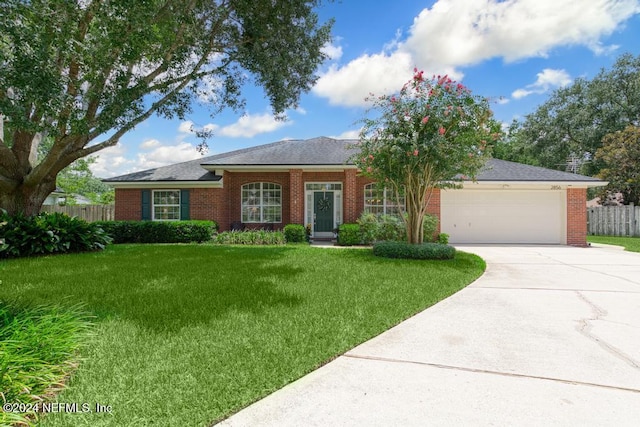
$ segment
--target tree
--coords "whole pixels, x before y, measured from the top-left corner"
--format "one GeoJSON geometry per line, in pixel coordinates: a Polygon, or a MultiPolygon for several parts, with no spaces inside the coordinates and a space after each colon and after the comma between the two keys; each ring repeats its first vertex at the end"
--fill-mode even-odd
{"type": "Polygon", "coordinates": [[[529,163],[560,170],[566,169],[568,159],[572,158],[581,165],[580,172],[594,176],[604,165],[594,157],[605,135],[622,130],[630,124],[638,124],[640,117],[640,58],[626,53],[618,58],[611,70],[603,70],[591,81],[578,77],[571,86],[556,90],[534,113],[527,115],[515,133],[511,134],[508,140],[508,145],[496,151],[496,155],[500,158],[509,159],[514,157],[529,163]]]}
{"type": "Polygon", "coordinates": [[[112,204],[115,198],[113,189],[94,176],[89,166],[96,161],[96,157],[90,156],[89,157],[78,159],[59,173],[57,177],[57,186],[61,188],[65,193],[66,204],[76,204],[76,196],[82,196],[88,199],[95,204],[112,204]]]}
{"type": "Polygon", "coordinates": [[[371,177],[394,194],[397,200],[404,193],[406,208],[405,219],[409,243],[423,243],[423,220],[434,188],[451,187],[463,179],[472,179],[484,164],[489,152],[490,144],[500,136],[500,124],[494,120],[487,100],[473,95],[469,89],[445,76],[425,80],[423,73],[416,71],[412,79],[406,83],[398,93],[393,95],[383,95],[373,99],[373,108],[378,114],[377,118],[365,118],[360,137],[359,153],[352,159],[365,176],[371,177]]]}
{"type": "Polygon", "coordinates": [[[596,159],[603,162],[605,166],[600,172],[599,177],[610,182],[601,196],[602,201],[605,197],[621,193],[624,204],[633,203],[640,206],[640,127],[629,125],[622,131],[615,132],[604,137],[602,147],[597,150],[596,159]]]}
{"type": "Polygon", "coordinates": [[[295,107],[301,93],[308,90],[317,78],[315,71],[325,56],[320,50],[330,39],[330,23],[321,26],[314,10],[322,0],[153,0],[142,2],[123,0],[102,1],[98,0],[3,0],[0,18],[0,206],[12,213],[23,212],[30,215],[38,212],[46,196],[54,190],[58,173],[74,161],[116,144],[125,133],[152,115],[183,118],[195,100],[210,105],[212,115],[226,107],[242,109],[241,88],[249,77],[264,90],[275,113],[280,115],[288,108],[295,107]],[[37,157],[40,143],[49,136],[54,142],[40,161],[37,157]]]}

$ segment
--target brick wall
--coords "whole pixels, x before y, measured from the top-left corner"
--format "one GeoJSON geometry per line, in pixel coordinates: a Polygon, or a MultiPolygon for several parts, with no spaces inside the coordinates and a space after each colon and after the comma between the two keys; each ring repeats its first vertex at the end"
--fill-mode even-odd
{"type": "Polygon", "coordinates": [[[290,191],[289,195],[290,201],[290,222],[294,224],[299,224],[304,225],[304,192],[305,192],[303,180],[303,171],[300,169],[291,169],[289,172],[289,185],[290,191]]]}
{"type": "Polygon", "coordinates": [[[290,181],[288,172],[252,172],[234,173],[225,171],[223,176],[225,204],[227,213],[226,217],[218,221],[221,231],[230,230],[232,221],[233,222],[242,220],[241,204],[241,187],[245,184],[257,182],[264,182],[275,183],[281,185],[282,191],[282,222],[273,224],[245,224],[249,228],[253,228],[272,227],[276,229],[281,229],[285,225],[290,223],[290,181]]]}
{"type": "Polygon", "coordinates": [[[586,189],[576,188],[567,188],[567,245],[582,247],[587,246],[586,235],[587,237],[587,228],[586,189]]]}
{"type": "Polygon", "coordinates": [[[193,188],[189,190],[190,192],[190,218],[194,220],[214,220],[218,223],[228,217],[227,208],[224,189],[220,188],[193,188]]]}
{"type": "Polygon", "coordinates": [[[142,216],[142,197],[140,189],[115,189],[115,209],[114,220],[141,220],[142,216]]]}

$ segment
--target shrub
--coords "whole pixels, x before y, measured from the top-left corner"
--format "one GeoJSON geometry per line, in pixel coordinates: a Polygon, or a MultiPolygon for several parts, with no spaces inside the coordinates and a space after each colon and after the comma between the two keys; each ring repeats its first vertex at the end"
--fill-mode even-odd
{"type": "Polygon", "coordinates": [[[452,246],[435,243],[425,243],[417,245],[405,242],[385,241],[376,243],[373,245],[373,253],[377,256],[389,258],[416,259],[445,260],[454,258],[455,254],[455,250],[452,246]]]}
{"type": "Polygon", "coordinates": [[[435,240],[438,223],[438,219],[437,216],[426,214],[423,221],[423,233],[425,242],[432,242],[435,240]]]}
{"type": "Polygon", "coordinates": [[[25,257],[37,255],[100,250],[113,241],[110,237],[97,223],[89,223],[81,219],[60,213],[42,213],[30,217],[20,214],[11,217],[4,211],[0,211],[0,257],[4,258],[25,257]]]}
{"type": "MultiPolygon", "coordinates": [[[[384,214],[378,215],[370,213],[363,213],[357,221],[360,226],[362,235],[362,240],[364,244],[370,244],[379,241],[406,241],[406,225],[402,218],[395,215],[386,215],[384,214]]],[[[424,218],[423,226],[424,234],[424,240],[428,242],[434,241],[435,233],[437,229],[438,221],[438,217],[427,214],[424,218]]]]}
{"type": "Polygon", "coordinates": [[[449,241],[449,235],[446,233],[441,233],[437,235],[436,242],[438,243],[447,245],[449,241]]]}
{"type": "Polygon", "coordinates": [[[307,240],[306,230],[304,226],[299,224],[289,224],[284,227],[284,235],[286,242],[291,243],[297,243],[306,242],[307,240]]]}
{"type": "Polygon", "coordinates": [[[97,223],[104,228],[107,233],[113,237],[115,243],[180,243],[203,242],[211,240],[213,233],[217,231],[218,225],[213,221],[106,221],[97,223]]]}
{"type": "Polygon", "coordinates": [[[279,231],[257,230],[247,230],[243,231],[228,231],[217,234],[214,239],[213,242],[217,244],[227,244],[250,245],[282,245],[286,243],[286,241],[284,233],[279,231]]]}
{"type": "Polygon", "coordinates": [[[362,240],[361,230],[359,224],[354,224],[346,223],[340,225],[338,229],[338,244],[342,246],[349,246],[361,244],[362,240]]]}

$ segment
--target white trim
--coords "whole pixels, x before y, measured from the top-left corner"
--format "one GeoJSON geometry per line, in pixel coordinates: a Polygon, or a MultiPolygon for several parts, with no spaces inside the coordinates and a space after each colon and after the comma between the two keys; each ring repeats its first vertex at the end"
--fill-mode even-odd
{"type": "Polygon", "coordinates": [[[151,208],[151,221],[181,221],[182,196],[181,191],[177,189],[164,189],[155,189],[151,191],[150,210],[151,208]],[[177,204],[160,204],[157,206],[162,206],[173,207],[178,206],[178,219],[155,219],[155,206],[156,208],[155,200],[155,196],[154,198],[156,192],[166,192],[168,191],[174,192],[177,191],[178,195],[178,200],[177,204]]]}
{"type": "Polygon", "coordinates": [[[241,192],[240,203],[240,221],[245,224],[282,224],[283,220],[283,188],[282,184],[276,182],[268,181],[253,181],[240,185],[241,192]],[[253,184],[260,184],[260,202],[259,206],[260,212],[260,221],[244,221],[243,214],[244,210],[243,199],[244,187],[253,184]],[[269,207],[278,206],[276,205],[263,205],[263,200],[264,184],[271,184],[277,186],[280,193],[280,221],[268,222],[264,221],[264,208],[269,207]]]}
{"type": "Polygon", "coordinates": [[[311,206],[312,210],[310,218],[309,213],[309,206],[308,202],[309,196],[313,197],[313,193],[319,191],[323,191],[314,189],[308,190],[307,187],[308,184],[328,185],[339,185],[341,190],[333,189],[328,189],[324,191],[333,192],[334,201],[333,206],[334,206],[333,219],[335,228],[342,222],[344,213],[343,182],[337,181],[322,182],[314,181],[307,182],[304,182],[304,210],[305,226],[311,223],[311,237],[332,237],[334,236],[333,232],[315,232],[315,225],[313,215],[313,206],[311,206]]]}
{"type": "Polygon", "coordinates": [[[108,182],[103,182],[106,184],[116,189],[122,188],[123,189],[133,188],[152,189],[159,189],[163,188],[168,189],[178,189],[201,188],[223,188],[223,183],[221,179],[220,181],[146,181],[108,182]]]}

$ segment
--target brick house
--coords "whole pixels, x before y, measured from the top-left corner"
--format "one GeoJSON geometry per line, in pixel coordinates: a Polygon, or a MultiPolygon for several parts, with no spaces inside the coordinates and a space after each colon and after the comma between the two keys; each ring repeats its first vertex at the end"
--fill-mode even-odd
{"type": "MultiPolygon", "coordinates": [[[[395,213],[398,209],[394,202],[369,179],[361,176],[349,159],[355,151],[352,147],[357,141],[321,137],[307,140],[288,140],[225,153],[190,161],[115,177],[104,181],[115,188],[115,220],[183,220],[188,219],[215,220],[222,231],[241,227],[278,229],[289,223],[311,224],[313,237],[329,237],[339,223],[355,222],[363,211],[378,213],[395,213]]],[[[475,181],[464,182],[462,190],[435,190],[427,210],[440,218],[440,230],[449,234],[451,243],[514,243],[586,245],[586,189],[607,184],[594,178],[494,159],[490,159],[475,181]]]]}

